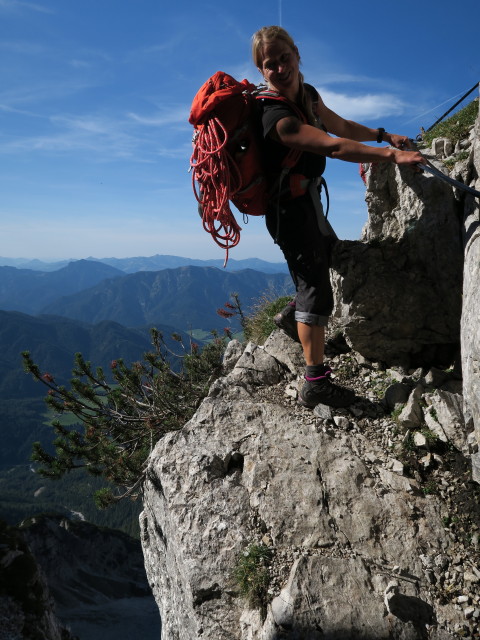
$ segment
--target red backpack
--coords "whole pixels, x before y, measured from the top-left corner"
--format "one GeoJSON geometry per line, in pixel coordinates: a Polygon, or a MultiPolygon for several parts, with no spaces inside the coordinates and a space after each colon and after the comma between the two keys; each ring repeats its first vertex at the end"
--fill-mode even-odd
{"type": "MultiPolygon", "coordinates": [[[[265,214],[269,197],[269,190],[262,160],[260,120],[255,101],[259,99],[280,100],[289,103],[303,122],[307,119],[294,103],[274,92],[260,90],[245,79],[240,82],[224,72],[218,71],[204,83],[193,99],[189,120],[194,127],[193,151],[190,162],[194,195],[198,202],[204,228],[210,233],[217,244],[226,250],[225,266],[228,259],[228,250],[239,243],[241,227],[237,223],[230,207],[230,200],[241,213],[258,216],[265,214]]],[[[298,161],[302,151],[290,150],[282,165],[286,174],[298,161]]]]}

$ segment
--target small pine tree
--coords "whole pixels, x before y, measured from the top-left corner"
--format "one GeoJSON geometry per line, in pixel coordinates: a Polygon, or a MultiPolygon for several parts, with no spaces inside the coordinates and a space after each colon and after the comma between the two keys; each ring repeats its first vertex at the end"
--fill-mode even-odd
{"type": "Polygon", "coordinates": [[[38,441],[33,444],[32,460],[41,464],[37,472],[46,477],[59,478],[73,469],[85,467],[91,475],[105,477],[116,489],[106,487],[95,493],[96,506],[103,508],[125,497],[137,497],[144,479],[147,459],[157,441],[168,432],[180,429],[191,417],[208,391],[210,384],[219,375],[226,339],[213,334],[213,340],[201,350],[193,341],[186,347],[179,336],[174,336],[182,350],[182,355],[173,354],[167,348],[160,333],[155,328],[151,332],[153,349],[144,355],[143,361],[127,366],[121,359],[113,361],[110,366],[110,377],[106,376],[102,368],[94,368],[77,352],[69,388],[58,383],[52,374],[41,371],[28,352],[22,354],[25,370],[48,387],[46,403],[59,416],[74,416],[79,428],[65,427],[59,418],[51,422],[57,438],[53,442],[54,454],[48,453],[38,441]],[[180,371],[174,371],[169,361],[173,355],[181,361],[180,371]]]}

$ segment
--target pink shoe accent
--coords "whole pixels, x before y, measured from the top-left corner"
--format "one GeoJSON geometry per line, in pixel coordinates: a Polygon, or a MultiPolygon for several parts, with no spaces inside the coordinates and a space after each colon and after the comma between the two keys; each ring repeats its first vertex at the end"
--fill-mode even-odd
{"type": "Polygon", "coordinates": [[[324,375],[317,377],[310,377],[305,375],[305,379],[310,382],[313,382],[323,380],[327,378],[331,375],[332,372],[331,369],[327,369],[324,373],[324,375]]]}

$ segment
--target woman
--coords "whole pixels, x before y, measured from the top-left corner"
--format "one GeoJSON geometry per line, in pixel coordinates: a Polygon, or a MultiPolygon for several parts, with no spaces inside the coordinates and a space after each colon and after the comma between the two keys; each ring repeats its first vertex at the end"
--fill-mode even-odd
{"type": "Polygon", "coordinates": [[[300,118],[296,108],[283,101],[263,99],[262,120],[267,168],[270,174],[273,188],[266,219],[268,230],[283,251],[297,290],[295,317],[306,363],[305,382],[299,394],[299,402],[305,406],[313,407],[320,403],[335,407],[345,407],[353,402],[355,395],[353,391],[332,383],[329,377],[331,370],[324,363],[325,328],[333,308],[333,297],[329,275],[330,252],[335,236],[323,217],[315,180],[323,173],[326,157],[353,162],[386,162],[413,166],[425,162],[420,153],[406,150],[410,147],[409,137],[387,133],[383,128],[373,129],[343,118],[328,108],[314,88],[304,83],[299,67],[300,55],[290,35],[281,26],[262,27],[254,34],[252,46],[253,58],[269,89],[290,100],[301,110],[305,119],[300,118]],[[302,151],[301,156],[293,171],[306,177],[314,187],[299,197],[285,196],[282,181],[282,161],[291,149],[302,151]],[[383,147],[377,148],[361,144],[365,141],[388,142],[393,148],[383,147]]]}

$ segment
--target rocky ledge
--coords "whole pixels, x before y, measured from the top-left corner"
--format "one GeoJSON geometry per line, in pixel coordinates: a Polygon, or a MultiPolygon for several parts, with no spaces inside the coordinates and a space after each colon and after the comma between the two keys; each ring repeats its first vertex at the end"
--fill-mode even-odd
{"type": "Polygon", "coordinates": [[[470,455],[476,451],[475,439],[466,431],[462,413],[461,383],[455,371],[388,369],[350,350],[340,338],[330,341],[329,358],[339,382],[355,388],[358,400],[347,410],[335,410],[319,405],[313,412],[296,404],[303,366],[300,347],[277,330],[262,347],[231,342],[225,356],[225,375],[216,381],[192,420],[180,432],[172,433],[158,443],[150,459],[141,519],[142,539],[148,577],[161,612],[163,632],[169,640],[213,639],[217,640],[344,639],[437,639],[478,637],[480,628],[479,487],[471,478],[470,455]],[[264,550],[264,590],[254,598],[244,598],[234,570],[253,548],[264,550]]]}

